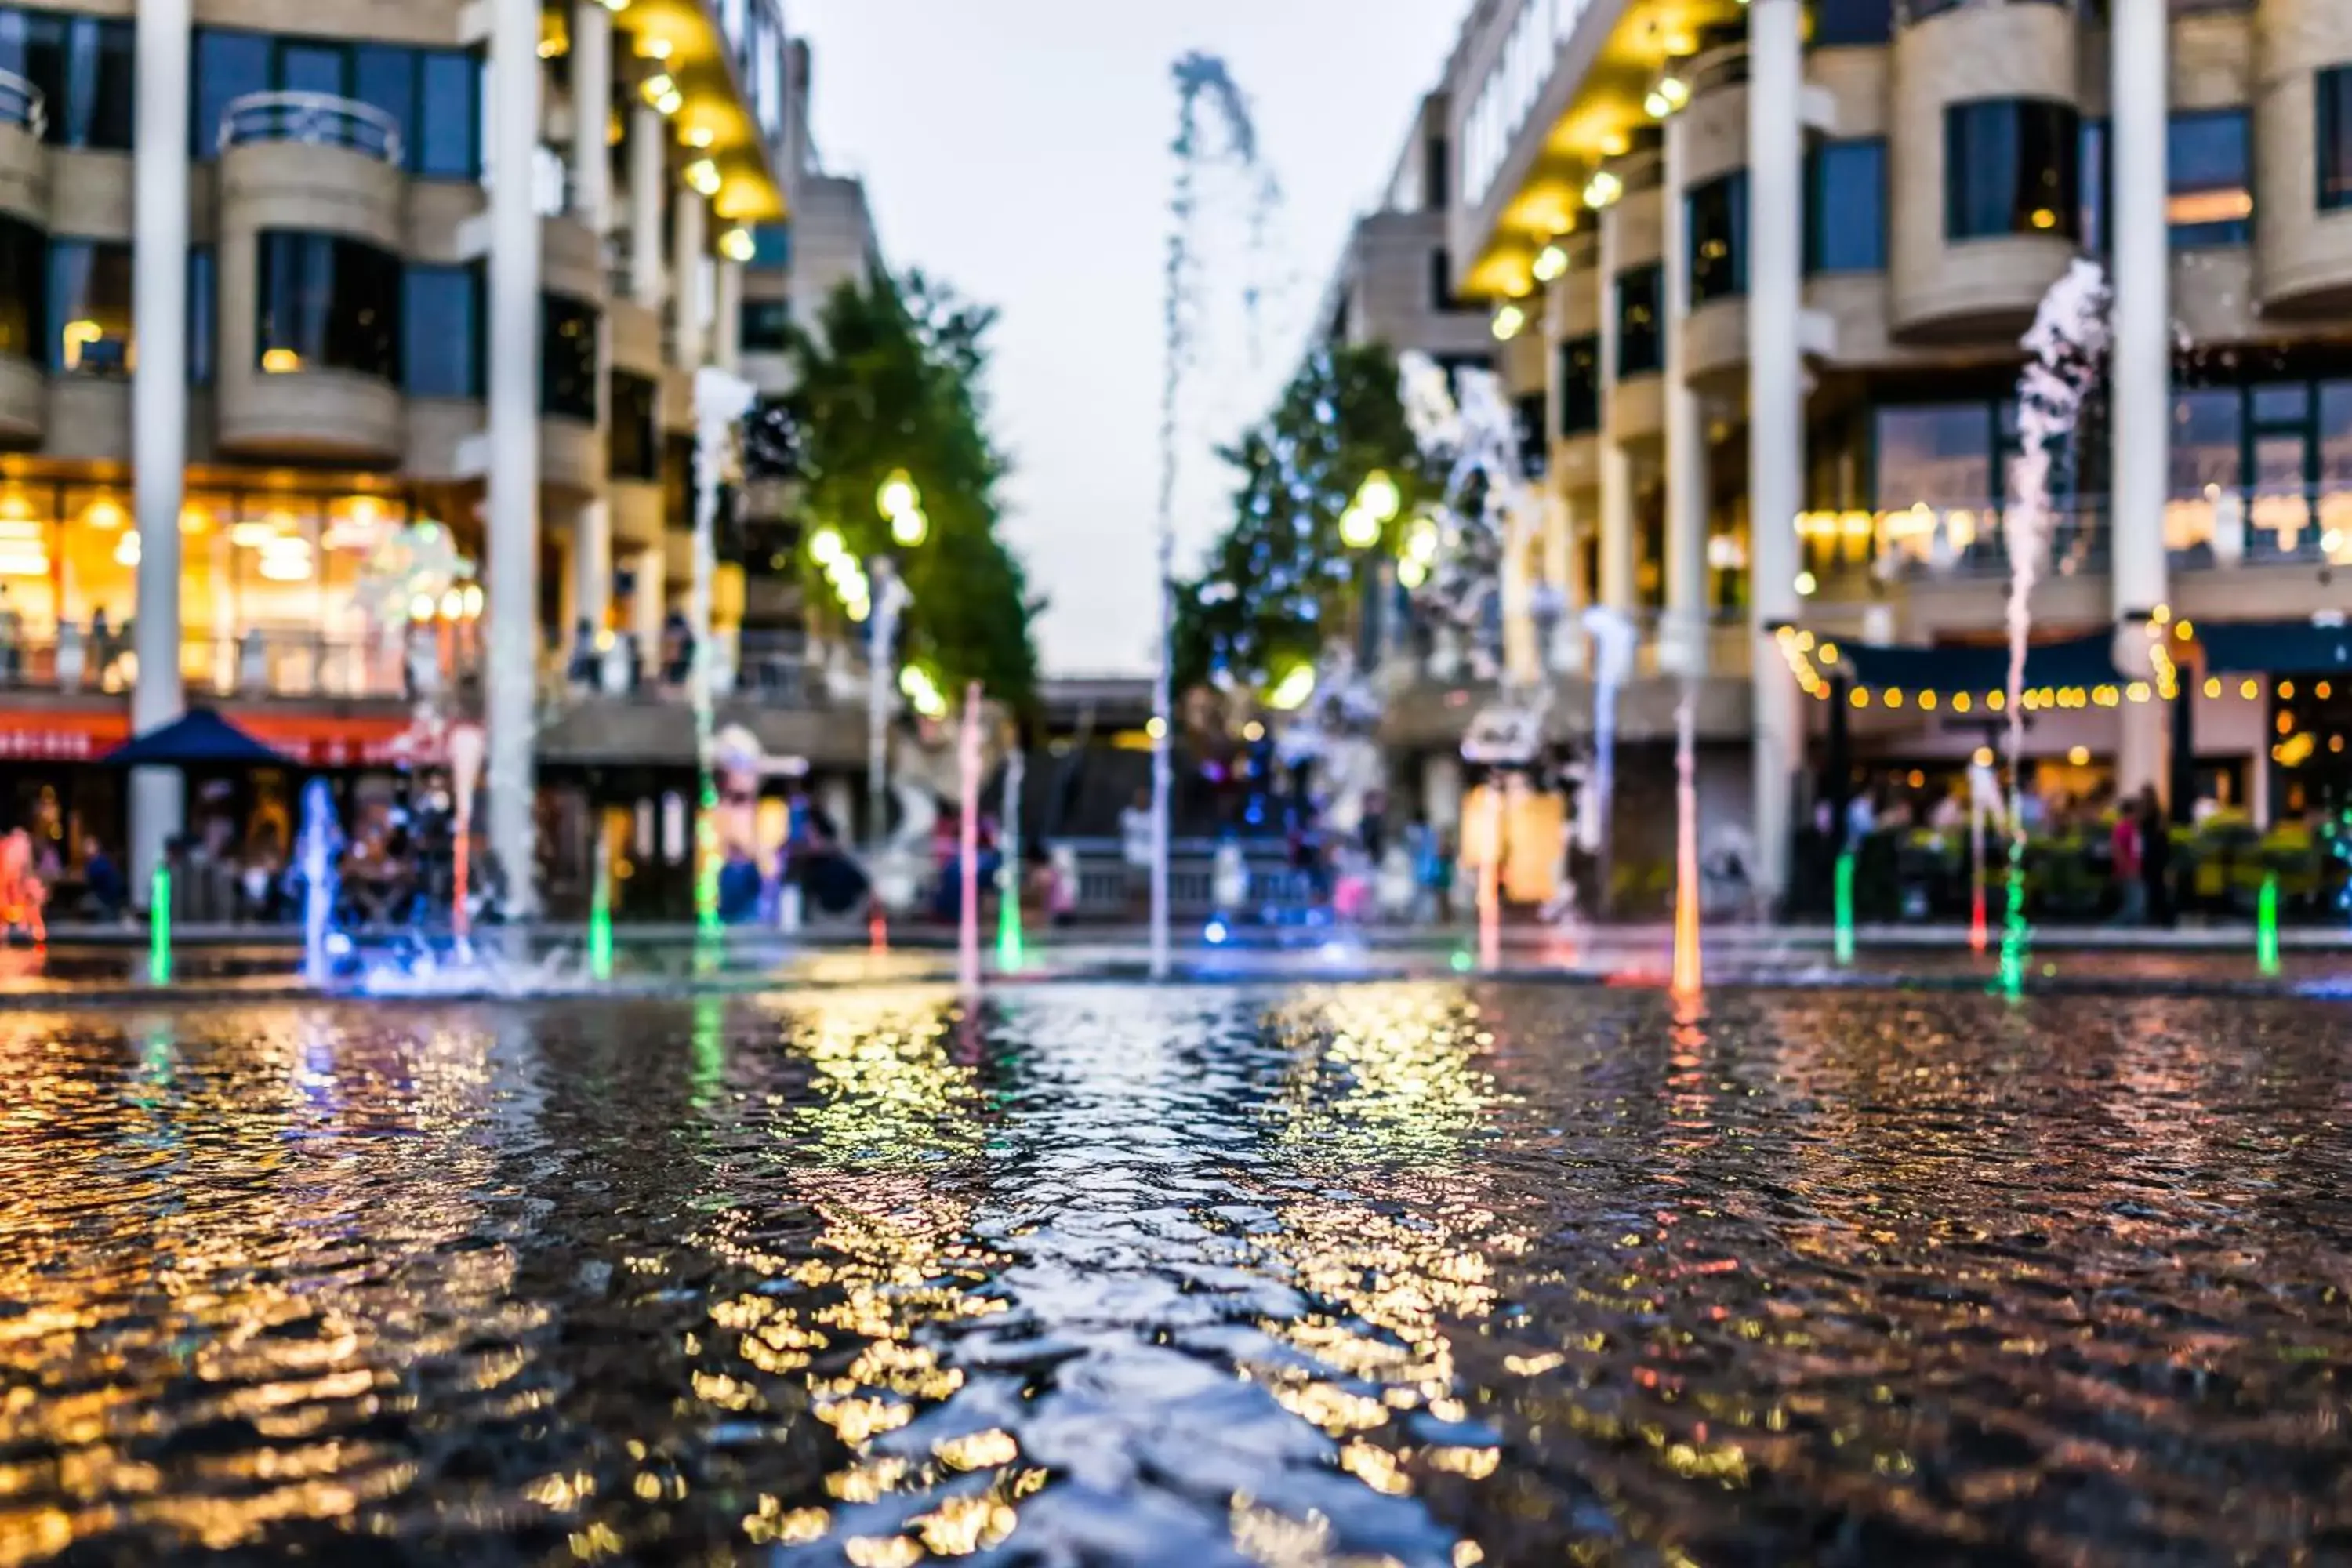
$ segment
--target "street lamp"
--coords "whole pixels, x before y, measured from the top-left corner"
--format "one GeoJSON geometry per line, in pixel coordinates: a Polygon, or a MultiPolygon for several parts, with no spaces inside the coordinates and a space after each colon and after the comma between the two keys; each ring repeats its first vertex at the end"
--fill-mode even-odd
{"type": "Polygon", "coordinates": [[[1343,543],[1354,550],[1367,550],[1379,543],[1386,526],[1397,517],[1402,508],[1402,495],[1393,479],[1384,470],[1375,469],[1365,479],[1349,505],[1339,519],[1339,531],[1343,543]]]}

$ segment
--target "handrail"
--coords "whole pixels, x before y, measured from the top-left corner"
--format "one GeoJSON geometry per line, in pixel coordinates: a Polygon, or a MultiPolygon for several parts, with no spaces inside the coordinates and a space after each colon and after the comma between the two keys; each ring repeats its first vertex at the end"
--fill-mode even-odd
{"type": "Polygon", "coordinates": [[[224,113],[216,142],[221,152],[245,144],[289,142],[352,150],[397,167],[402,162],[401,130],[394,117],[373,106],[335,95],[299,91],[268,91],[244,95],[230,102],[224,113]]]}
{"type": "Polygon", "coordinates": [[[25,128],[37,141],[46,135],[46,105],[44,94],[36,85],[13,73],[0,68],[0,124],[13,124],[25,128]]]}
{"type": "Polygon", "coordinates": [[[1688,70],[1690,93],[1695,98],[1726,88],[1746,84],[1749,79],[1749,45],[1743,40],[1717,45],[1701,51],[1692,58],[1688,70]]]}

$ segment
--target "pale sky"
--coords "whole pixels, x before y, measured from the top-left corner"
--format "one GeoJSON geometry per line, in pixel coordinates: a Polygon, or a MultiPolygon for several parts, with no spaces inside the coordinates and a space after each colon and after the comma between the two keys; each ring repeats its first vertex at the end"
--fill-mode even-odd
{"type": "MultiPolygon", "coordinates": [[[[1153,554],[1163,335],[1162,284],[1176,108],[1168,66],[1187,49],[1223,56],[1253,103],[1264,154],[1287,195],[1271,262],[1283,295],[1263,329],[1263,362],[1253,374],[1238,322],[1247,260],[1231,240],[1213,258],[1208,290],[1228,304],[1217,350],[1195,378],[1181,534],[1194,547],[1216,531],[1226,479],[1206,444],[1262,410],[1293,366],[1352,218],[1372,201],[1400,151],[1419,98],[1435,83],[1468,0],[786,0],[787,25],[814,47],[814,133],[828,168],[866,178],[884,250],[895,268],[918,265],[1002,310],[992,384],[996,434],[1016,461],[1008,533],[1052,603],[1040,634],[1050,672],[1143,671],[1153,659],[1153,554]]],[[[1212,237],[1238,235],[1239,195],[1212,192],[1212,237]]]]}

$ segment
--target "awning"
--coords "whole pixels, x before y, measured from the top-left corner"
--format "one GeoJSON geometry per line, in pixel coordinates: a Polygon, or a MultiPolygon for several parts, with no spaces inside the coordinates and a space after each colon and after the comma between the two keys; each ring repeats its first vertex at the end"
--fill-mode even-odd
{"type": "Polygon", "coordinates": [[[101,760],[110,766],[283,765],[292,759],[258,741],[211,709],[188,710],[182,717],[144,732],[106,754],[101,760]]]}
{"type": "MultiPolygon", "coordinates": [[[[1799,658],[1810,658],[1820,675],[1863,689],[1983,694],[2006,690],[2010,678],[2010,652],[2005,647],[1975,645],[1934,647],[1880,645],[1820,639],[1805,649],[1801,636],[1792,647],[1801,649],[1799,658]]],[[[2105,632],[2028,647],[2024,685],[2026,689],[2094,688],[2117,683],[2111,633],[2105,632]]]]}
{"type": "Polygon", "coordinates": [[[2316,625],[2307,619],[2296,621],[2221,623],[2199,622],[2197,640],[2204,654],[2204,668],[2211,674],[2310,674],[2352,669],[2352,626],[2316,625]]]}

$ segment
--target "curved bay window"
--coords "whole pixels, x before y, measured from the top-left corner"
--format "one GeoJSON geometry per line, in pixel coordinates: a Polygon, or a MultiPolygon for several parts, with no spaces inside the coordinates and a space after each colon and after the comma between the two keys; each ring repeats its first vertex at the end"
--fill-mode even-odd
{"type": "Polygon", "coordinates": [[[2049,234],[2072,239],[2080,237],[2080,116],[2072,106],[2046,100],[1993,100],[1950,104],[1946,110],[1947,238],[1955,241],[2016,235],[2049,234]]]}
{"type": "Polygon", "coordinates": [[[1663,368],[1663,266],[1655,263],[1621,272],[1614,282],[1618,320],[1616,378],[1622,380],[1637,375],[1659,373],[1663,368]]]}
{"type": "Polygon", "coordinates": [[[542,415],[593,422],[596,419],[599,382],[599,311],[591,304],[567,296],[541,294],[542,379],[541,410],[542,415]]]}
{"type": "Polygon", "coordinates": [[[52,373],[84,375],[128,375],[133,366],[132,270],[131,247],[122,243],[52,239],[48,248],[47,305],[48,351],[52,373]]]}
{"type": "Polygon", "coordinates": [[[1744,296],[1748,289],[1746,237],[1748,230],[1748,180],[1745,169],[1729,173],[1690,188],[1685,199],[1689,300],[1693,309],[1717,300],[1744,296]]]}
{"type": "Polygon", "coordinates": [[[257,239],[256,353],[258,368],[268,375],[329,368],[394,381],[398,376],[403,268],[398,258],[371,244],[345,237],[283,230],[265,230],[257,239]]]}

